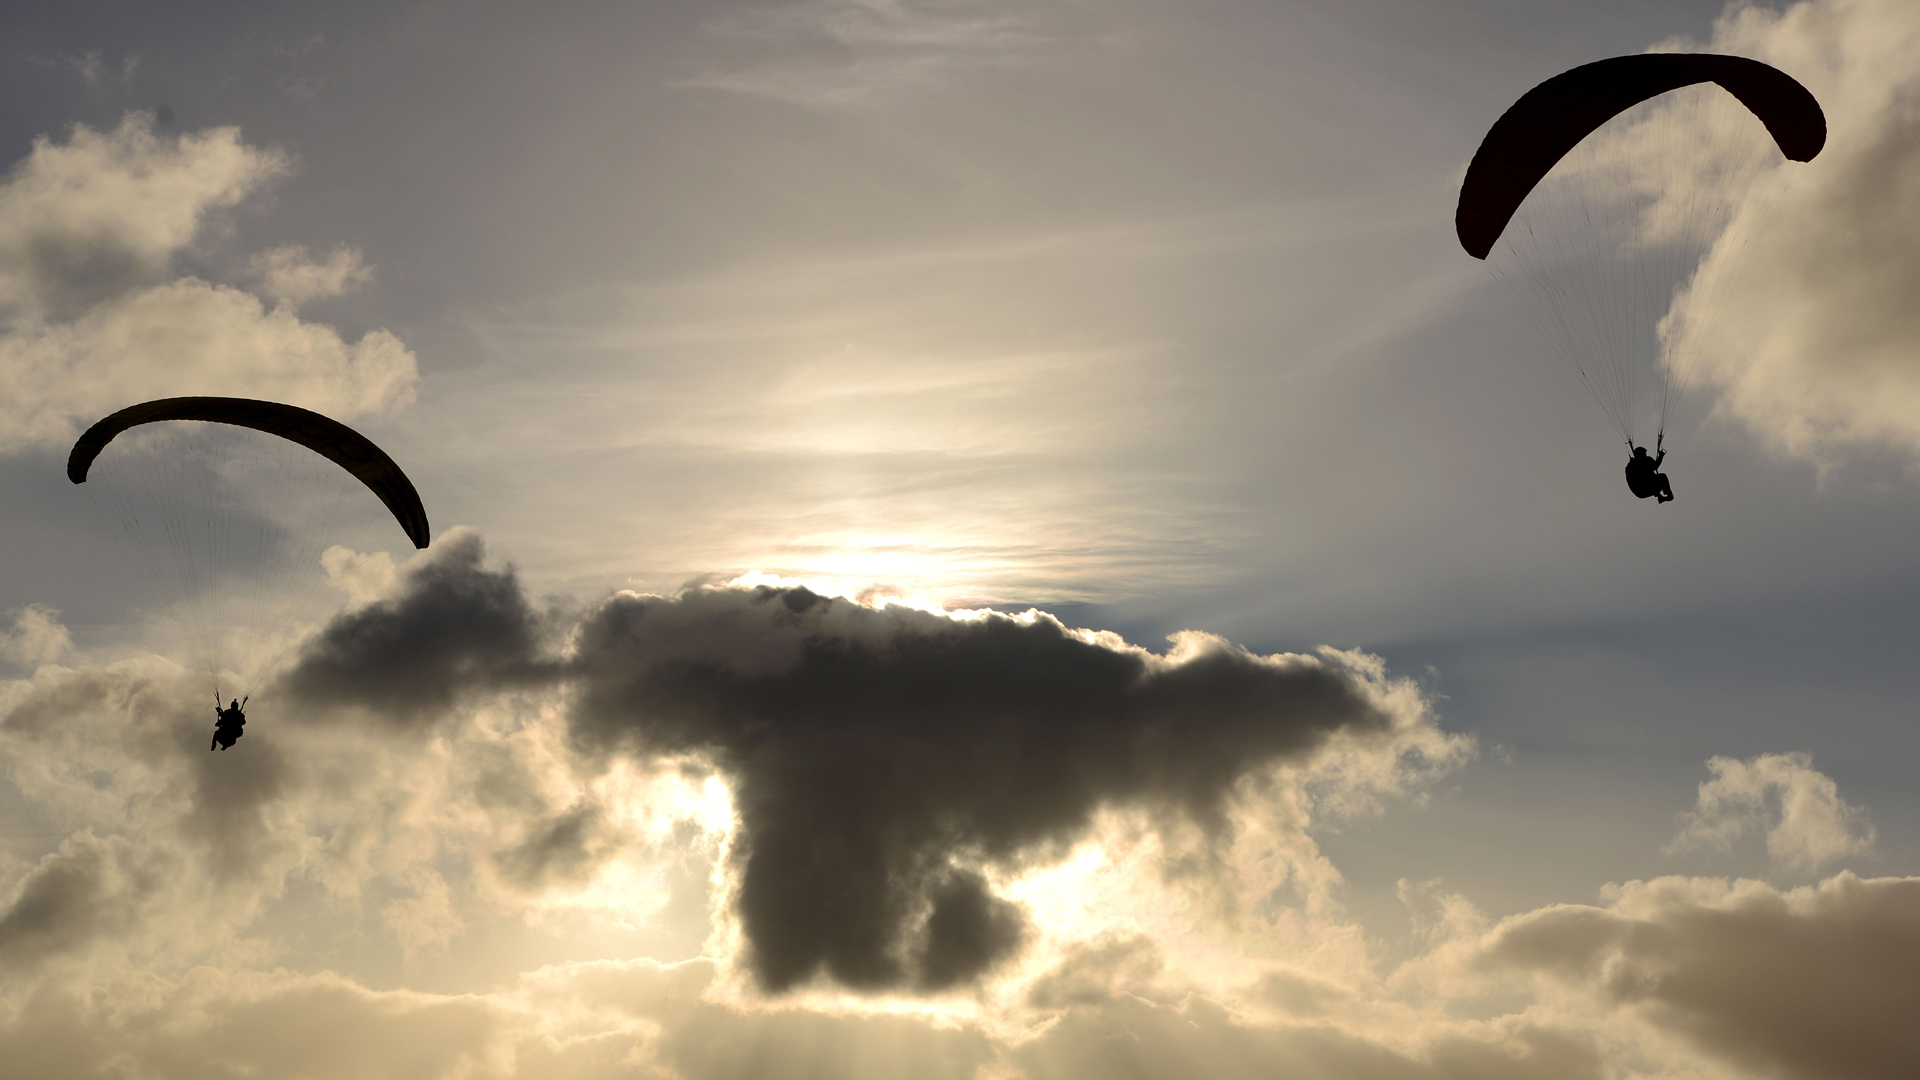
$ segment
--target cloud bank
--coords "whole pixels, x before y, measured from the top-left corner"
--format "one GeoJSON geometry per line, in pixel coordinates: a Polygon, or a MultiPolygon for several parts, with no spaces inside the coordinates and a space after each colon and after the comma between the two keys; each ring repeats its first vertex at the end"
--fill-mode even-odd
{"type": "MultiPolygon", "coordinates": [[[[1315,849],[1309,830],[1386,792],[1417,792],[1469,749],[1437,728],[1423,695],[1359,654],[1262,657],[1196,634],[1161,655],[1045,618],[874,608],[792,587],[695,588],[676,598],[621,594],[581,609],[535,604],[471,531],[454,531],[313,637],[285,685],[269,690],[235,753],[208,755],[198,686],[164,660],[40,667],[0,688],[0,757],[8,781],[62,836],[42,855],[0,863],[0,1053],[58,1076],[131,1065],[160,1074],[213,1061],[320,1076],[738,1076],[817,1071],[843,1076],[1360,1075],[1429,1079],[1648,1076],[1886,1077],[1907,1063],[1915,881],[1839,876],[1790,891],[1756,882],[1678,877],[1611,887],[1597,904],[1556,904],[1496,922],[1455,897],[1416,955],[1395,964],[1339,905],[1339,875],[1315,849]],[[527,934],[540,950],[653,958],[527,961],[527,934]]],[[[1848,806],[1799,756],[1716,763],[1696,816],[1705,831],[1749,810],[1749,790],[1848,806]]],[[[62,638],[51,611],[24,620],[36,642],[62,638]]]]}
{"type": "Polygon", "coordinates": [[[1902,1019],[1920,1004],[1920,990],[1906,974],[1920,958],[1920,882],[1910,878],[1866,880],[1844,873],[1814,886],[1783,892],[1759,882],[1669,878],[1618,886],[1605,907],[1560,905],[1506,920],[1476,943],[1467,967],[1533,979],[1556,1012],[1612,1017],[1647,1030],[1634,1041],[1658,1047],[1663,1035],[1677,1038],[1679,1046],[1735,1076],[1889,1078],[1908,1074],[1920,1056],[1920,1037],[1902,1019]]]}

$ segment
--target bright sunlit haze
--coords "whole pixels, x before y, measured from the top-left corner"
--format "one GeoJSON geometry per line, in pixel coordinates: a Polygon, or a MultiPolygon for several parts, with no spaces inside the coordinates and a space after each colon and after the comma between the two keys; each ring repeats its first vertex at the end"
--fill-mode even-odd
{"type": "Polygon", "coordinates": [[[0,1064],[5,1077],[624,1078],[1859,1080],[1920,1076],[1920,797],[1915,791],[1920,505],[1920,8],[1902,0],[1219,3],[909,0],[517,5],[43,5],[0,23],[0,1064]],[[1466,252],[1454,216],[1481,140],[1528,89],[1583,63],[1648,53],[1723,53],[1771,65],[1817,100],[1824,141],[1792,161],[1752,104],[1707,81],[1619,112],[1543,178],[1484,263],[1466,252]],[[1659,441],[1673,502],[1627,490],[1627,445],[1659,441]],[[98,434],[119,409],[175,397],[180,415],[98,434]]]}

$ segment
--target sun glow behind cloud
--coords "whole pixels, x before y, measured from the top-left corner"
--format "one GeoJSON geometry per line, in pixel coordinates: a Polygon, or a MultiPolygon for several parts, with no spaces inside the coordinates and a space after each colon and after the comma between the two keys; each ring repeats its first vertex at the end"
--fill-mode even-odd
{"type": "Polygon", "coordinates": [[[572,795],[604,809],[608,842],[616,852],[598,863],[584,879],[554,884],[526,901],[525,917],[532,926],[560,925],[572,919],[623,931],[643,930],[658,923],[673,897],[672,869],[688,856],[710,860],[709,874],[716,886],[724,884],[724,870],[736,829],[731,793],[722,775],[695,762],[663,761],[646,770],[622,761],[572,795]]]}
{"type": "MultiPolygon", "coordinates": [[[[1312,768],[1285,767],[1250,778],[1236,792],[1222,833],[1210,834],[1165,809],[1106,806],[1070,850],[1037,852],[1013,862],[991,862],[959,849],[945,857],[951,870],[983,874],[994,895],[1019,906],[1028,930],[1018,958],[980,982],[940,993],[850,991],[818,978],[770,1001],[755,987],[742,960],[748,939],[730,903],[740,894],[731,857],[734,804],[725,783],[691,763],[668,764],[644,773],[621,766],[594,784],[595,798],[636,834],[664,844],[678,822],[696,823],[713,881],[712,929],[703,954],[718,967],[709,998],[749,1012],[912,1018],[939,1026],[973,1029],[1015,1045],[1040,1036],[1081,996],[1125,992],[1172,1000],[1193,991],[1235,1001],[1272,972],[1282,956],[1295,976],[1330,986],[1365,978],[1372,960],[1363,936],[1334,898],[1341,879],[1307,834],[1316,804],[1329,816],[1368,812],[1379,792],[1404,789],[1413,775],[1445,772],[1471,752],[1469,741],[1426,731],[1417,694],[1388,682],[1376,661],[1349,658],[1380,680],[1380,692],[1400,696],[1407,730],[1376,745],[1341,743],[1312,768]],[[1423,762],[1409,773],[1394,762],[1424,741],[1423,762]]],[[[963,624],[1004,617],[985,610],[945,610],[934,600],[852,579],[792,579],[755,571],[706,590],[724,592],[791,589],[804,584],[822,595],[841,595],[870,610],[903,608],[963,624]]],[[[637,864],[610,868],[582,888],[552,893],[546,903],[563,910],[618,903],[620,892],[652,879],[637,864]]],[[[1110,633],[1074,630],[1073,636],[1091,645],[1144,655],[1151,665],[1178,668],[1225,646],[1210,635],[1182,634],[1163,658],[1147,654],[1110,633]]],[[[1031,610],[1013,621],[1029,624],[1049,617],[1031,610]]]]}
{"type": "MultiPolygon", "coordinates": [[[[421,573],[476,546],[464,529],[404,565],[365,545],[322,554],[324,611],[364,630],[405,608],[404,635],[324,638],[350,659],[263,703],[236,753],[208,754],[205,692],[170,661],[101,650],[95,617],[59,593],[24,595],[0,644],[0,760],[9,829],[0,857],[0,1065],[46,1077],[191,1071],[498,1080],[519,1076],[1007,1078],[1389,1076],[1412,1080],[1903,1076],[1912,1070],[1914,881],[1837,876],[1801,889],[1681,876],[1592,890],[1617,865],[1716,870],[1763,847],[1795,875],[1875,857],[1867,803],[1892,841],[1903,808],[1804,757],[1717,758],[1670,861],[1608,861],[1582,841],[1633,836],[1618,820],[1553,831],[1641,778],[1599,770],[1589,799],[1554,789],[1490,805],[1545,838],[1479,866],[1439,865],[1489,841],[1486,773],[1471,773],[1431,818],[1421,802],[1471,751],[1458,729],[1488,715],[1464,692],[1442,728],[1419,687],[1358,652],[1256,658],[1204,633],[1165,644],[1064,627],[1052,645],[1094,645],[1154,676],[1206,666],[1339,671],[1395,720],[1391,730],[1335,733],[1303,760],[1236,781],[1213,833],[1124,787],[1059,832],[994,854],[937,835],[926,903],[967,874],[1022,913],[1024,939],[971,982],[916,982],[923,911],[901,919],[900,978],[879,989],[757,987],[739,905],[757,780],[765,847],[796,818],[799,862],[911,800],[834,821],[806,817],[863,782],[857,770],[746,775],[757,760],[844,760],[846,722],[879,734],[874,762],[923,746],[937,767],[901,770],[916,797],[951,774],[1003,804],[1024,796],[964,759],[998,713],[1042,734],[1008,759],[1045,759],[1079,699],[1042,678],[1027,698],[954,627],[993,627],[1031,646],[1048,617],[984,609],[1214,586],[1282,608],[1305,580],[1329,599],[1293,622],[1239,622],[1246,639],[1383,641],[1324,618],[1460,575],[1443,537],[1491,549],[1499,594],[1539,593],[1507,544],[1550,545],[1548,501],[1513,500],[1525,470],[1474,470],[1538,520],[1508,534],[1484,506],[1426,517],[1394,459],[1435,461],[1428,497],[1456,501],[1473,486],[1435,422],[1455,392],[1537,419],[1537,398],[1464,380],[1407,306],[1448,206],[1286,199],[1313,158],[1346,184],[1341,146],[1365,142],[1371,175],[1398,174],[1395,130],[1446,144],[1494,98],[1414,112],[1393,77],[1296,34],[1306,7],[1210,6],[1206,36],[1177,5],[1070,5],[1053,16],[999,1],[812,0],[707,27],[755,56],[681,66],[670,103],[645,94],[654,66],[621,92],[539,97],[588,73],[559,22],[544,53],[573,69],[515,89],[516,61],[490,67],[487,94],[397,43],[414,103],[446,88],[484,107],[484,152],[526,134],[522,106],[575,132],[470,180],[546,196],[555,164],[618,190],[613,205],[561,199],[626,261],[592,264],[563,222],[459,188],[493,254],[379,220],[381,199],[421,176],[307,140],[355,113],[342,94],[303,128],[176,138],[128,129],[68,149],[116,151],[163,183],[194,154],[228,153],[229,189],[190,186],[112,229],[177,222],[135,253],[133,292],[59,335],[16,341],[26,388],[72,363],[52,416],[83,422],[99,393],[144,387],[153,350],[74,348],[177,315],[245,348],[188,351],[189,376],[365,415],[411,403],[392,425],[440,520],[480,523],[523,572],[421,573]],[[727,703],[760,714],[734,728],[692,705],[696,739],[738,776],[695,753],[570,746],[584,685],[566,636],[586,613],[623,612],[690,631],[602,652],[601,687],[678,656],[730,688],[731,664],[777,637],[784,602],[817,618],[809,639],[880,676],[834,682],[830,664],[727,703]],[[505,329],[487,357],[449,356],[417,296],[466,255],[483,274],[555,260],[626,297],[609,318],[551,319],[554,277],[474,291],[477,329],[505,329]],[[248,258],[259,217],[225,216],[233,196],[299,160],[387,175],[342,221],[299,217],[313,189],[292,189],[265,254],[248,258]],[[1312,156],[1276,109],[1365,95],[1362,81],[1396,88],[1372,119],[1314,132],[1312,156]],[[1570,870],[1490,915],[1468,900],[1565,853],[1570,870]],[[1414,927],[1347,894],[1413,872],[1414,927]],[[1388,326],[1417,336],[1421,363],[1397,367],[1366,349],[1388,326]],[[919,638],[966,676],[943,684],[893,655],[919,638]],[[922,689],[890,712],[860,698],[896,677],[922,689]],[[1387,826],[1336,842],[1329,830],[1385,809],[1387,826]],[[731,637],[763,591],[775,618],[731,637]],[[629,140],[635,160],[566,157],[629,140]],[[319,305],[367,276],[361,307],[319,305]],[[853,102],[869,128],[819,123],[853,102]],[[386,236],[365,260],[333,239],[386,236]],[[168,282],[177,256],[212,283],[168,282]],[[1292,576],[1257,580],[1255,548],[1292,576]],[[210,208],[221,228],[181,241],[210,208]]],[[[1722,43],[1802,71],[1836,63],[1834,182],[1818,200],[1894,221],[1865,167],[1912,144],[1906,115],[1867,91],[1910,84],[1913,14],[1897,0],[1824,1],[1738,16],[1722,43]]],[[[1542,687],[1528,735],[1592,737],[1552,668],[1500,673],[1503,692],[1542,687]]],[[[1770,290],[1845,315],[1871,294],[1818,259],[1780,260],[1823,281],[1770,290]]],[[[644,684],[618,715],[638,741],[671,727],[671,677],[644,684]]],[[[89,301],[88,276],[54,268],[49,313],[89,301]]],[[[1405,175],[1449,195],[1450,143],[1405,175]]],[[[1155,748],[1174,758],[1226,719],[1202,696],[1193,738],[1155,748]]],[[[463,7],[462,66],[493,15],[463,7]]],[[[1439,37],[1410,44],[1405,74],[1450,51],[1439,37]]],[[[272,618],[299,653],[327,629],[272,618]]],[[[1784,376],[1759,404],[1806,411],[1784,376]]],[[[1369,626],[1409,635],[1404,598],[1369,626]]],[[[1064,756],[1091,770],[1108,740],[1089,739],[1064,756]]],[[[1552,585],[1610,581],[1587,564],[1552,585]]],[[[1897,256],[1902,229],[1863,231],[1897,256]]],[[[392,112],[376,62],[364,88],[392,112]]],[[[155,624],[153,653],[181,652],[155,624]]]]}
{"type": "MultiPolygon", "coordinates": [[[[911,1017],[944,1027],[969,1027],[1015,1045],[1042,1035],[1057,1021],[1060,1010],[1117,993],[1164,997],[1199,991],[1229,1001],[1272,969],[1277,942],[1270,934],[1233,927],[1222,898],[1200,883],[1182,880],[1181,863],[1199,853],[1168,848],[1144,814],[1117,810],[1102,812],[1090,835],[1057,862],[1040,862],[1023,870],[986,872],[996,894],[1021,906],[1029,921],[1029,937],[1018,960],[979,983],[944,994],[851,992],[823,981],[771,1000],[756,992],[729,958],[728,947],[740,945],[739,935],[724,930],[728,915],[722,910],[709,957],[721,966],[713,997],[744,1010],[799,1011],[834,1015],[911,1017]],[[1088,971],[1088,957],[1099,958],[1088,971]]],[[[1319,918],[1312,929],[1300,924],[1280,936],[1304,945],[1337,920],[1319,918]]],[[[1318,972],[1323,979],[1350,975],[1367,961],[1363,953],[1339,957],[1339,969],[1318,972]]],[[[1333,958],[1320,942],[1317,955],[1293,956],[1293,965],[1311,970],[1333,958]]],[[[1265,925],[1275,908],[1255,919],[1265,925]]],[[[1280,924],[1299,921],[1282,915],[1280,924]]]]}
{"type": "MultiPolygon", "coordinates": [[[[824,573],[803,575],[785,575],[753,570],[713,587],[749,589],[765,586],[772,588],[804,588],[822,596],[848,599],[868,607],[901,606],[956,618],[978,617],[984,614],[988,602],[958,607],[947,596],[923,591],[914,584],[926,578],[914,568],[901,566],[905,573],[890,574],[863,562],[860,571],[844,574],[824,573]]],[[[857,560],[850,554],[849,562],[857,560]]]]}
{"type": "MultiPolygon", "coordinates": [[[[940,856],[947,871],[983,876],[991,894],[1022,912],[1024,944],[1017,957],[980,980],[930,992],[925,987],[848,991],[816,978],[772,999],[755,985],[737,905],[743,890],[738,787],[704,755],[581,757],[567,735],[570,691],[559,687],[505,698],[470,713],[472,730],[452,741],[457,725],[421,748],[436,777],[415,782],[417,813],[447,834],[468,836],[486,905],[561,941],[618,943],[623,935],[657,933],[667,921],[695,919],[706,925],[704,957],[716,976],[709,999],[741,1011],[904,1018],[986,1032],[1013,1043],[1039,1036],[1061,1008],[1117,978],[1135,990],[1174,994],[1200,989],[1226,1000],[1260,976],[1276,949],[1296,951],[1339,918],[1329,890],[1339,880],[1306,833],[1316,800],[1342,814],[1365,800],[1317,797],[1313,788],[1388,790],[1405,786],[1393,767],[1366,758],[1395,759],[1426,740],[1428,764],[1457,762],[1467,743],[1433,729],[1422,704],[1363,657],[1332,658],[1395,716],[1395,728],[1329,747],[1326,767],[1286,768],[1249,777],[1233,794],[1218,833],[1185,823],[1176,805],[1101,807],[1071,850],[1036,847],[988,859],[964,844],[940,856]]],[[[712,648],[724,660],[778,679],[784,651],[753,646],[727,612],[789,610],[781,596],[827,620],[806,631],[830,649],[839,626],[864,650],[906,629],[944,641],[957,627],[1022,626],[1020,652],[1059,633],[1082,649],[1125,657],[1150,677],[1218,663],[1308,674],[1320,665],[1304,657],[1255,659],[1206,634],[1183,634],[1162,657],[1106,633],[1064,630],[1037,610],[1013,618],[984,610],[944,611],[936,600],[853,581],[812,581],[817,588],[854,594],[847,608],[803,601],[791,580],[758,572],[672,600],[615,597],[610,606],[645,601],[662,620],[689,619],[684,636],[662,626],[669,640],[692,639],[691,663],[712,648]]],[[[494,621],[477,611],[441,607],[513,579],[480,570],[478,537],[460,532],[401,568],[388,596],[351,617],[404,620],[431,650],[432,622],[462,627],[494,621]]],[[[417,951],[448,946],[464,920],[451,873],[393,870],[418,896],[390,909],[389,925],[417,951]]],[[[571,671],[585,679],[590,642],[575,638],[571,671]]],[[[669,700],[651,696],[650,708],[672,710],[669,700]]]]}

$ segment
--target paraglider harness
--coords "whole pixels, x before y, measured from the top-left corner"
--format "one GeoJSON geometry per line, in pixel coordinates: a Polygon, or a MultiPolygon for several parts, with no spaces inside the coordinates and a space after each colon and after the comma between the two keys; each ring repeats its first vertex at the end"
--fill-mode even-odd
{"type": "Polygon", "coordinates": [[[1644,457],[1644,448],[1636,446],[1630,438],[1627,442],[1630,453],[1630,459],[1625,471],[1628,485],[1633,494],[1639,498],[1657,497],[1661,501],[1671,500],[1670,491],[1666,488],[1665,479],[1658,471],[1664,457],[1663,443],[1664,435],[1663,430],[1656,438],[1656,456],[1652,458],[1644,457]]]}
{"type": "Polygon", "coordinates": [[[244,697],[235,705],[228,707],[222,707],[219,702],[219,695],[216,691],[216,707],[217,722],[210,751],[217,745],[223,750],[229,748],[241,737],[245,721],[243,709],[250,696],[244,697]]]}

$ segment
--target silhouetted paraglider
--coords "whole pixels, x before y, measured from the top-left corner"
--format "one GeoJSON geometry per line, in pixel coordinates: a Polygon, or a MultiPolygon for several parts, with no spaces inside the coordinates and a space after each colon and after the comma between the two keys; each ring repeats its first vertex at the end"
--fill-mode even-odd
{"type": "Polygon", "coordinates": [[[242,735],[245,722],[243,707],[248,698],[233,701],[231,705],[225,708],[220,707],[217,695],[215,699],[216,727],[209,751],[213,750],[216,744],[223,751],[232,747],[242,735]]]}
{"type": "MultiPolygon", "coordinates": [[[[1490,128],[1467,170],[1456,211],[1456,231],[1463,249],[1489,266],[1595,398],[1630,449],[1639,450],[1635,418],[1646,397],[1657,398],[1656,448],[1713,315],[1740,268],[1747,236],[1765,216],[1766,181],[1780,181],[1782,160],[1809,161],[1825,146],[1826,122],[1816,98],[1794,78],[1758,60],[1717,54],[1669,53],[1613,57],[1558,74],[1528,91],[1490,128]]],[[[1636,495],[1670,501],[1670,491],[1640,451],[1627,470],[1636,495]]]]}
{"type": "Polygon", "coordinates": [[[1665,450],[1658,450],[1657,457],[1649,458],[1645,447],[1634,446],[1625,470],[1626,481],[1633,494],[1638,498],[1654,497],[1660,503],[1673,501],[1673,495],[1668,477],[1658,470],[1665,457],[1665,450]]]}
{"type": "Polygon", "coordinates": [[[122,409],[95,423],[80,437],[70,452],[66,473],[73,484],[85,483],[93,462],[116,436],[138,425],[169,421],[202,421],[256,430],[302,446],[343,468],[379,497],[418,549],[429,546],[430,531],[422,502],[410,480],[388,454],[348,426],[318,413],[286,404],[251,399],[216,397],[183,397],[156,400],[122,409]]]}
{"type": "Polygon", "coordinates": [[[322,414],[276,402],[224,397],[181,397],[150,401],[120,410],[92,425],[73,445],[66,470],[70,480],[85,487],[161,611],[176,619],[195,663],[213,684],[217,718],[213,744],[228,749],[242,736],[246,696],[220,707],[222,676],[264,680],[302,632],[339,599],[332,570],[365,546],[382,546],[395,521],[417,549],[431,541],[427,515],[413,483],[390,456],[358,432],[322,414]],[[365,497],[370,490],[386,513],[365,497]]]}

